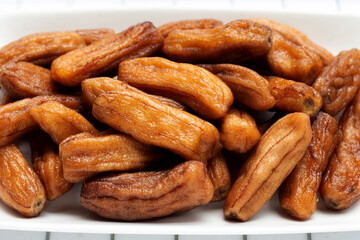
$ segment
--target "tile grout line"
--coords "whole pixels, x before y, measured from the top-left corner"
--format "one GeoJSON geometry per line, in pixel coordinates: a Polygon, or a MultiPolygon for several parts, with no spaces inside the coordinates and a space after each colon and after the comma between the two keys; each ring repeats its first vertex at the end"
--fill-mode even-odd
{"type": "Polygon", "coordinates": [[[312,238],[311,233],[307,233],[307,240],[312,240],[312,238]]]}

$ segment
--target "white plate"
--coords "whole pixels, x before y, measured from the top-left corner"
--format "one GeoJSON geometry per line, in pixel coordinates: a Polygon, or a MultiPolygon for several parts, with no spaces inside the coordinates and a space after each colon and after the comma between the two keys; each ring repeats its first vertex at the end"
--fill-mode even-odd
{"type": "MultiPolygon", "coordinates": [[[[360,231],[360,224],[358,220],[360,215],[360,204],[356,204],[348,210],[338,212],[326,210],[321,201],[315,214],[308,221],[297,221],[291,218],[281,210],[276,195],[253,218],[246,222],[225,221],[222,211],[222,203],[213,203],[203,207],[199,207],[189,212],[151,221],[133,222],[129,223],[110,221],[98,217],[81,207],[79,203],[79,193],[80,185],[76,185],[74,189],[60,198],[52,202],[47,202],[44,210],[39,217],[30,219],[24,218],[0,203],[0,229],[25,230],[63,232],[112,233],[125,234],[256,234],[270,234],[293,233],[351,231],[360,231]]],[[[0,47],[27,34],[44,31],[52,31],[102,27],[109,27],[119,31],[137,23],[148,20],[157,25],[170,21],[181,19],[206,18],[217,18],[225,22],[236,19],[254,17],[266,17],[295,27],[307,34],[313,41],[325,47],[335,54],[342,50],[354,48],[360,48],[360,17],[335,14],[290,13],[286,12],[267,12],[232,10],[185,10],[173,9],[141,10],[120,9],[111,11],[95,12],[72,11],[68,12],[0,12],[0,47]]],[[[29,156],[28,148],[24,147],[25,154],[29,156]]]]}

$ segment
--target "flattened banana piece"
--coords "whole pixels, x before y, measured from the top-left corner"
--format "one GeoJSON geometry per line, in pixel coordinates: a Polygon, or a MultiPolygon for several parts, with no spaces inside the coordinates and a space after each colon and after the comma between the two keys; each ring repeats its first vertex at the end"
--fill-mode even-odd
{"type": "Polygon", "coordinates": [[[19,61],[24,61],[33,63],[39,65],[45,65],[49,64],[56,58],[72,50],[84,47],[86,45],[83,39],[78,33],[70,31],[65,31],[63,32],[56,32],[38,33],[29,35],[21,38],[5,46],[0,49],[0,66],[10,61],[18,62],[19,61]]]}
{"type": "Polygon", "coordinates": [[[311,141],[312,133],[309,116],[303,113],[291,113],[282,118],[269,128],[261,138],[258,144],[251,154],[249,158],[245,161],[240,170],[239,176],[230,190],[225,200],[224,207],[224,211],[225,217],[238,220],[246,221],[258,212],[265,203],[270,199],[277,189],[293,169],[303,156],[311,141]]]}
{"type": "Polygon", "coordinates": [[[349,50],[343,51],[336,56],[330,64],[323,68],[321,73],[312,85],[321,95],[323,100],[323,111],[333,116],[341,112],[352,100],[358,91],[360,84],[360,49],[353,49],[349,50]]]}
{"type": "Polygon", "coordinates": [[[304,83],[290,80],[278,77],[265,77],[270,83],[271,89],[271,93],[274,97],[276,101],[274,108],[281,111],[288,113],[289,112],[303,112],[307,114],[311,117],[316,116],[318,112],[319,112],[323,105],[322,97],[318,91],[312,87],[304,83]]]}
{"type": "Polygon", "coordinates": [[[308,49],[298,45],[286,39],[283,35],[276,31],[272,31],[272,46],[270,50],[266,55],[266,61],[274,75],[285,78],[294,80],[305,83],[311,85],[316,78],[320,73],[323,67],[320,57],[314,52],[308,49]]]}
{"type": "Polygon", "coordinates": [[[45,204],[46,200],[45,190],[39,178],[35,172],[30,166],[25,158],[17,146],[13,144],[2,146],[0,148],[0,199],[8,206],[14,209],[24,216],[29,217],[35,217],[40,214],[45,204]]]}
{"type": "Polygon", "coordinates": [[[72,188],[73,184],[68,182],[64,179],[63,172],[62,162],[59,156],[58,147],[51,139],[47,134],[41,131],[38,131],[31,134],[30,138],[31,154],[31,158],[34,171],[36,172],[44,186],[47,200],[54,200],[61,196],[67,192],[72,188]]]}
{"type": "Polygon", "coordinates": [[[213,196],[214,192],[213,186],[207,172],[205,164],[195,161],[187,161],[170,170],[145,172],[127,173],[116,173],[99,176],[91,179],[82,186],[80,202],[87,209],[103,217],[112,219],[128,221],[141,220],[162,217],[178,212],[188,211],[198,206],[210,202],[213,196]]]}
{"type": "Polygon", "coordinates": [[[345,209],[351,206],[360,199],[360,157],[359,153],[360,149],[360,137],[359,133],[360,125],[360,96],[359,91],[352,102],[348,105],[341,118],[339,124],[339,134],[340,138],[339,143],[330,159],[324,174],[322,182],[320,186],[320,194],[328,208],[338,210],[345,209]]]}
{"type": "Polygon", "coordinates": [[[144,169],[146,167],[152,166],[163,160],[171,161],[171,154],[163,149],[150,145],[142,143],[130,136],[125,134],[114,133],[108,134],[95,135],[90,133],[81,133],[70,137],[61,142],[59,146],[59,151],[62,161],[64,174],[64,178],[70,182],[82,182],[99,173],[109,171],[131,171],[144,169]]]}
{"type": "Polygon", "coordinates": [[[37,122],[31,117],[30,113],[30,109],[43,103],[49,101],[56,101],[60,102],[66,106],[75,109],[79,111],[82,109],[81,102],[81,97],[62,95],[43,95],[32,98],[28,98],[24,99],[1,106],[0,107],[0,146],[8,144],[19,138],[24,135],[38,128],[37,122]]]}
{"type": "Polygon", "coordinates": [[[58,58],[52,63],[51,72],[53,80],[69,87],[80,85],[81,81],[87,78],[93,77],[109,71],[115,69],[121,61],[128,59],[148,56],[159,50],[163,44],[163,38],[159,30],[154,27],[152,23],[148,22],[144,22],[131,27],[124,31],[113,36],[100,40],[81,49],[75,50],[58,58]]]}
{"type": "Polygon", "coordinates": [[[126,82],[135,87],[147,92],[172,98],[188,106],[200,115],[207,119],[211,120],[218,119],[224,116],[233,102],[233,95],[229,87],[219,78],[203,68],[190,64],[173,62],[164,58],[156,57],[140,58],[125,61],[120,63],[118,71],[118,79],[126,82]]]}
{"type": "Polygon", "coordinates": [[[309,39],[305,34],[294,28],[268,19],[262,18],[257,18],[255,19],[251,19],[251,20],[269,27],[273,30],[277,31],[282,34],[285,38],[296,44],[300,46],[302,46],[316,53],[320,57],[323,64],[323,65],[327,65],[333,60],[334,56],[328,51],[324,48],[316,44],[309,39]]]}
{"type": "Polygon", "coordinates": [[[320,112],[313,121],[312,128],[313,136],[310,144],[304,156],[297,165],[281,186],[279,190],[279,199],[282,208],[291,215],[299,219],[307,219],[315,212],[317,205],[317,200],[318,190],[322,179],[322,175],[337,144],[337,134],[338,126],[335,118],[323,112],[320,112]]]}
{"type": "Polygon", "coordinates": [[[267,80],[260,75],[256,72],[248,68],[241,66],[233,64],[200,64],[197,66],[203,67],[217,76],[228,85],[232,92],[234,97],[235,102],[240,103],[254,110],[259,111],[263,111],[271,109],[275,105],[275,100],[271,93],[271,89],[270,85],[267,80]]]}
{"type": "Polygon", "coordinates": [[[59,87],[56,82],[52,81],[51,76],[50,70],[27,62],[10,62],[0,67],[0,84],[3,91],[10,97],[15,99],[19,99],[38,96],[41,95],[49,95],[58,93],[59,87]]]}
{"type": "Polygon", "coordinates": [[[109,92],[100,95],[95,101],[93,108],[93,114],[98,120],[107,124],[113,128],[125,133],[129,134],[139,141],[168,149],[180,155],[188,160],[197,160],[205,162],[219,151],[221,147],[219,139],[219,132],[213,125],[187,112],[168,106],[153,98],[139,91],[134,91],[128,88],[123,88],[121,91],[109,92]]]}
{"type": "Polygon", "coordinates": [[[88,132],[97,134],[98,132],[93,125],[89,122],[80,114],[74,110],[71,109],[58,102],[54,101],[49,101],[38,106],[34,107],[30,110],[30,114],[34,120],[38,123],[41,129],[48,133],[56,144],[60,144],[63,140],[73,135],[84,132],[88,132]]]}
{"type": "Polygon", "coordinates": [[[225,117],[221,119],[220,138],[222,144],[225,149],[239,153],[245,153],[251,150],[257,143],[261,135],[257,127],[256,123],[254,119],[250,114],[243,110],[237,109],[234,107],[232,107],[225,116],[225,117]]]}
{"type": "Polygon", "coordinates": [[[165,39],[163,49],[168,58],[178,62],[205,63],[240,63],[263,56],[271,49],[271,31],[269,27],[247,20],[235,20],[221,26],[211,29],[173,30],[165,39]]]}

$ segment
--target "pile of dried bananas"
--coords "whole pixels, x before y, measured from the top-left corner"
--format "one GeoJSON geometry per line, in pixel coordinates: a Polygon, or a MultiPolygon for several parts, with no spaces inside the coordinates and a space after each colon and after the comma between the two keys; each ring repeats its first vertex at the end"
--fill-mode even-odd
{"type": "Polygon", "coordinates": [[[34,217],[41,213],[47,200],[54,200],[70,190],[74,183],[83,182],[80,199],[82,206],[106,218],[129,221],[155,218],[189,210],[212,201],[224,201],[224,214],[226,218],[244,221],[250,218],[278,191],[281,207],[296,219],[308,219],[316,209],[318,190],[327,207],[334,209],[346,209],[360,198],[360,93],[360,51],[356,49],[342,51],[336,56],[309,40],[307,36],[292,27],[266,19],[235,20],[225,24],[215,19],[174,21],[155,28],[151,22],[140,23],[116,34],[111,28],[41,33],[26,36],[0,48],[0,83],[3,94],[0,109],[0,200],[26,217],[34,217]],[[30,142],[32,156],[30,165],[13,141],[23,138],[30,142]],[[276,112],[266,119],[262,116],[276,112]],[[342,115],[338,123],[335,118],[342,115]]]}

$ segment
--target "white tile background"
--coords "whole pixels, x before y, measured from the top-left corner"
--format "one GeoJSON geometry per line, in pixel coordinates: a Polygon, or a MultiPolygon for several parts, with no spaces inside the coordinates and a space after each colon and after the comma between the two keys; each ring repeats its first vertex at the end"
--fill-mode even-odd
{"type": "MultiPolygon", "coordinates": [[[[95,0],[0,0],[0,9],[18,10],[45,9],[76,9],[80,8],[89,9],[97,9],[118,8],[125,7],[136,8],[140,6],[143,8],[159,7],[167,8],[165,7],[212,8],[217,8],[220,4],[222,8],[230,8],[266,10],[281,10],[319,12],[339,12],[360,14],[360,0],[103,0],[99,1],[95,0]]],[[[319,233],[272,235],[245,235],[236,236],[228,235],[210,236],[188,235],[135,235],[72,233],[44,232],[14,231],[8,230],[0,230],[0,240],[60,240],[64,239],[69,240],[221,240],[303,240],[360,240],[360,232],[319,233]]],[[[138,232],[141,233],[141,228],[138,232]]]]}

